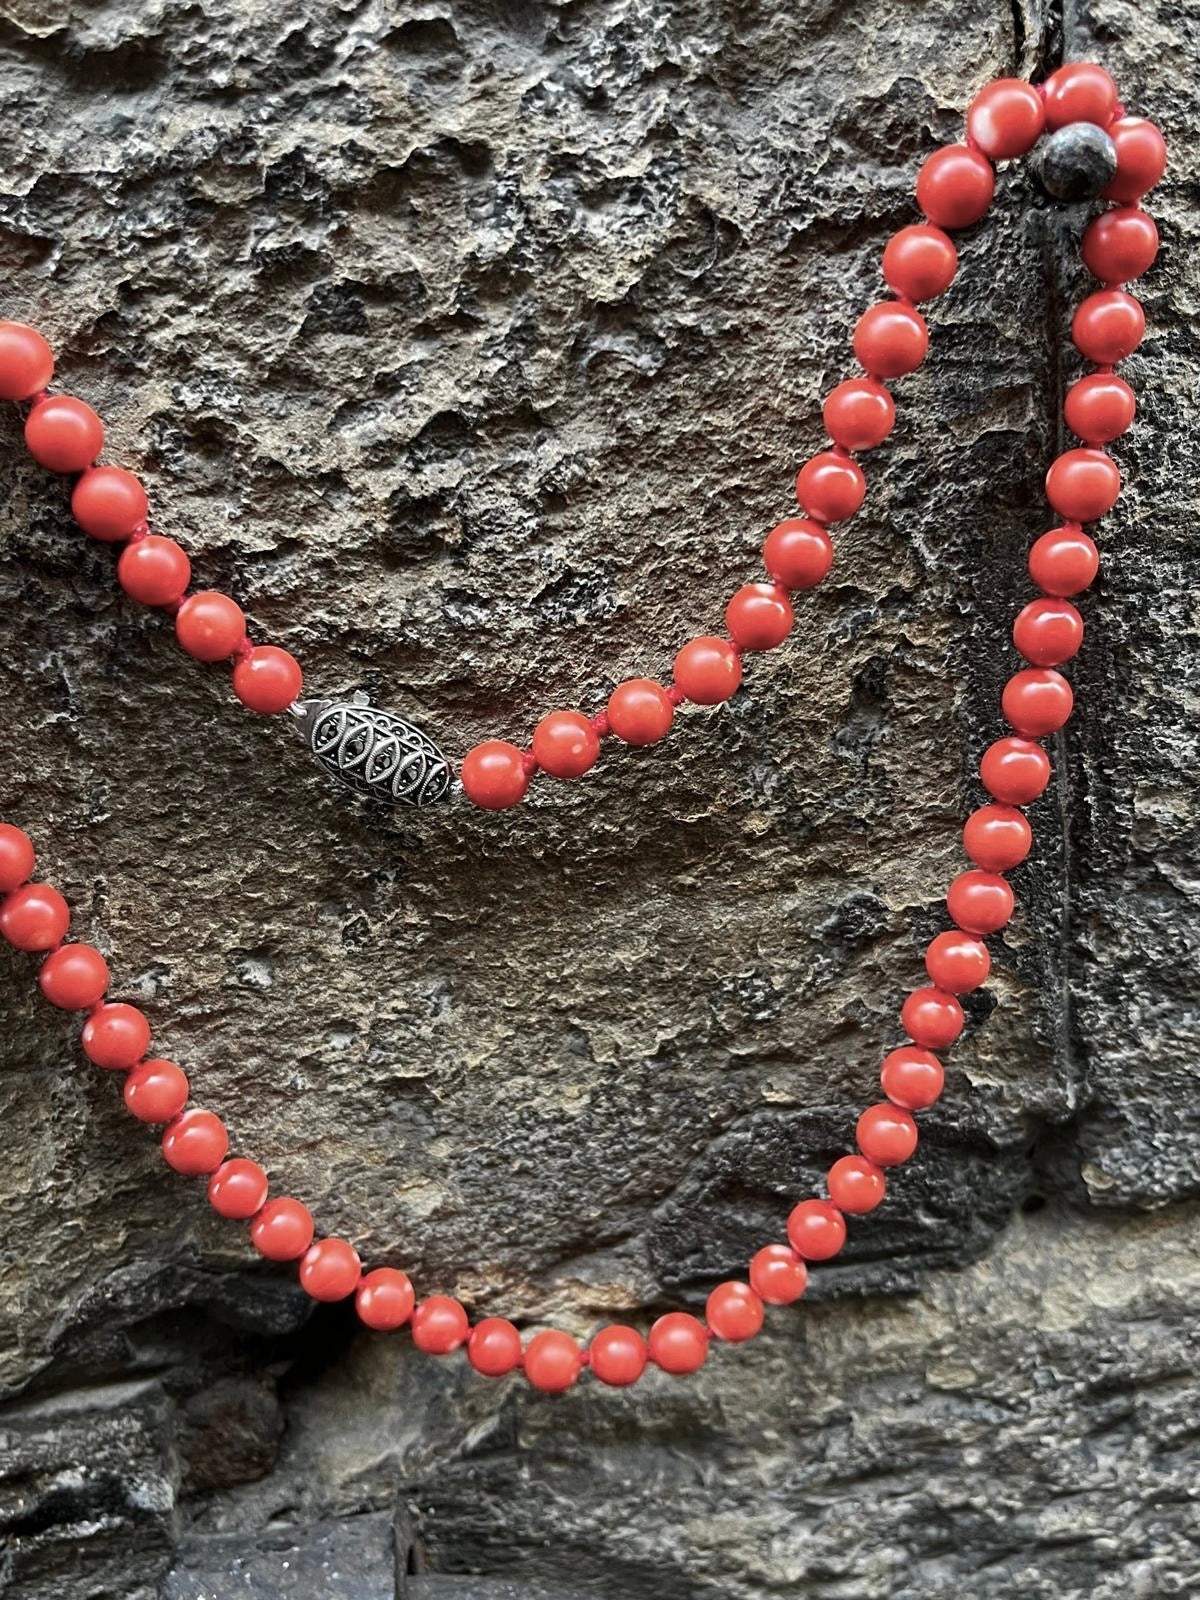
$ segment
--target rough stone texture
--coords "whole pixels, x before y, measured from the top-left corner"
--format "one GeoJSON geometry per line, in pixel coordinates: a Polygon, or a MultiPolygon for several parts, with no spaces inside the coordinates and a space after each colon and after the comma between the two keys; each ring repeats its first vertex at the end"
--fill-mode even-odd
{"type": "MultiPolygon", "coordinates": [[[[1153,1597],[1200,1592],[1196,1543],[1198,1219],[1195,515],[1196,221],[1191,211],[1197,5],[772,4],[765,0],[94,5],[0,0],[8,155],[0,195],[4,312],[43,325],[60,353],[60,377],[108,419],[110,456],[145,473],[158,526],[188,544],[199,582],[242,597],[256,633],[297,649],[321,691],[366,687],[460,752],[483,732],[522,738],[557,703],[597,708],[619,675],[663,672],[688,630],[713,628],[820,433],[819,398],[839,375],[888,230],[910,219],[913,171],[988,77],[1096,53],[1172,143],[1174,170],[1154,200],[1165,249],[1140,292],[1151,330],[1128,370],[1142,398],[1074,680],[1079,700],[1009,930],[916,1160],[844,1255],[750,1352],[718,1352],[698,1383],[542,1400],[356,1332],[343,1307],[317,1312],[164,1166],[105,1076],[80,1066],[72,1023],[35,999],[26,958],[3,954],[0,1579],[19,1600],[289,1593],[271,1560],[341,1570],[339,1600],[365,1600],[407,1580],[376,1530],[402,1517],[427,1569],[613,1597],[1153,1597]]],[[[800,605],[796,636],[722,713],[689,713],[661,750],[613,754],[580,786],[542,785],[518,813],[375,817],[332,791],[284,727],[239,713],[222,674],[181,657],[164,622],[123,602],[104,551],[72,529],[63,488],[29,465],[15,419],[3,422],[0,679],[9,748],[2,812],[34,831],[44,865],[207,1103],[328,1228],[484,1310],[588,1330],[613,1313],[640,1321],[740,1270],[848,1137],[940,909],[979,750],[993,736],[1028,539],[1047,525],[1039,478],[1055,448],[1083,212],[1055,212],[1015,167],[933,321],[934,357],[902,387],[902,426],[871,466],[868,509],[840,534],[834,580],[800,605]]]]}

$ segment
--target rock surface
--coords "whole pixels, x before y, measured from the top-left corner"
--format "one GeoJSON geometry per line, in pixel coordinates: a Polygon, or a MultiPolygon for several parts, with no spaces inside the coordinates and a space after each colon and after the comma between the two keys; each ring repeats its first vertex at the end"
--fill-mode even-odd
{"type": "MultiPolygon", "coordinates": [[[[43,326],[59,354],[59,381],[102,411],[110,458],[144,474],[157,527],[186,543],[199,585],[236,593],[255,632],[299,653],[314,693],[366,688],[460,753],[483,734],[520,740],[557,704],[597,710],[618,677],[662,673],[689,632],[713,630],[811,449],[889,230],[911,219],[913,172],[987,78],[1094,55],[1167,134],[1174,168],[1152,202],[1165,248],[1142,286],[1149,334],[1128,368],[1140,405],[1074,679],[1077,702],[1008,929],[914,1163],[808,1296],[748,1351],[718,1351],[697,1382],[542,1399],[357,1332],[344,1307],[317,1311],[165,1166],[106,1076],[81,1066],[73,1021],[39,1003],[27,958],[2,952],[0,1583],[21,1600],[297,1595],[331,1563],[338,1600],[404,1590],[406,1566],[591,1596],[1037,1599],[1195,1594],[1200,1161],[1195,564],[1196,226],[1190,200],[1200,5],[716,4],[610,0],[75,6],[0,0],[8,156],[0,189],[4,313],[43,326]]],[[[182,657],[163,618],[138,611],[4,420],[0,675],[9,745],[0,812],[33,832],[43,866],[206,1103],[326,1228],[484,1311],[588,1331],[614,1315],[640,1322],[736,1273],[847,1142],[941,909],[980,750],[995,734],[1028,541],[1048,524],[1039,481],[1057,442],[1084,211],[1051,209],[1014,165],[932,321],[932,359],[901,387],[901,426],[869,465],[870,497],[784,651],[749,663],[746,689],[721,713],[688,712],[660,749],[612,753],[578,786],[542,782],[518,812],[375,816],[332,790],[284,726],[239,712],[223,674],[182,657]]]]}

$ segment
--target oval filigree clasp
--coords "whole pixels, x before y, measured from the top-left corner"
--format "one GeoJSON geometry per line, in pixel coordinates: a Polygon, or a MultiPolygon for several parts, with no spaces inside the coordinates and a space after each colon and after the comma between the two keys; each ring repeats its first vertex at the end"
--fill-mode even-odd
{"type": "Polygon", "coordinates": [[[453,776],[449,763],[431,739],[404,718],[371,705],[367,696],[360,691],[347,700],[313,699],[298,701],[291,708],[302,736],[319,763],[354,790],[390,804],[425,807],[447,796],[453,776]]]}

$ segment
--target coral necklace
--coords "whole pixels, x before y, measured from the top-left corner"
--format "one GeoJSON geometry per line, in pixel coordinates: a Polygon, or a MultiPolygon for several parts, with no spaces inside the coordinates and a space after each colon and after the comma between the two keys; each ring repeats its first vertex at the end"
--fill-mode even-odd
{"type": "MultiPolygon", "coordinates": [[[[809,1264],[834,1258],[846,1239],[845,1216],[869,1213],[885,1198],[886,1169],[907,1161],[918,1144],[913,1113],[933,1105],[944,1084],[938,1055],[964,1028],[959,996],[984,984],[991,966],[984,938],[1005,926],[1014,906],[1004,874],[1025,859],[1033,836],[1022,810],[1046,789],[1052,767],[1039,740],[1065,726],[1073,692],[1058,668],[1079,650],[1084,623],[1068,599],[1087,588],[1098,570],[1097,548],[1084,529],[1115,505],[1121,476],[1103,447],[1130,428],[1136,404],[1112,365],[1135,349],[1145,328],[1142,308],[1120,285],[1149,268],[1159,247],[1155,224],[1136,204],[1165,171],[1166,148],[1155,126],[1125,113],[1110,75],[1099,66],[1077,62],[1058,69],[1042,87],[1002,78],[978,93],[968,112],[966,142],[935,150],[920,169],[915,196],[926,221],[897,231],[883,252],[883,274],[895,297],[868,308],[855,329],[852,348],[866,375],[838,384],[823,404],[831,446],[804,464],[796,482],[803,516],[782,521],[765,540],[764,563],[770,580],[742,587],[725,610],[727,637],[695,637],[676,655],[671,687],[640,678],[619,684],[598,716],[558,710],[538,724],[529,751],[496,739],[477,745],[462,762],[462,787],[476,805],[500,810],[522,799],[535,773],[577,779],[595,763],[604,737],[644,746],[666,735],[678,704],[718,705],[739,687],[743,654],[779,646],[793,625],[789,594],[820,582],[833,560],[827,526],[853,515],[865,497],[865,479],[853,456],[880,444],[894,427],[894,402],[883,382],[917,368],[927,350],[927,327],[915,304],[943,293],[957,269],[956,250],[946,231],[977,223],[993,198],[993,163],[1025,155],[1040,141],[1042,184],[1056,197],[1110,199],[1082,236],[1083,262],[1102,285],[1073,315],[1072,340],[1094,369],[1071,386],[1064,403],[1065,422],[1082,444],[1058,456],[1047,473],[1046,496],[1062,523],[1037,539],[1029,552],[1029,573],[1042,595],[1019,612],[1012,635],[1026,665],[1003,688],[1002,711],[1013,731],[983,752],[979,775],[991,801],[970,814],[962,838],[973,866],[956,876],[946,898],[952,929],[935,936],[924,955],[931,984],[906,996],[900,1020],[911,1042],[887,1054],[880,1075],[885,1099],[865,1110],[856,1126],[858,1152],[837,1159],[827,1174],[828,1198],[803,1199],[787,1217],[787,1243],[768,1243],[751,1259],[747,1282],[724,1282],[708,1296],[705,1321],[676,1310],[655,1321],[647,1337],[625,1325],[603,1327],[584,1346],[563,1330],[539,1331],[525,1344],[513,1323],[493,1316],[473,1324],[457,1299],[435,1294],[417,1303],[407,1274],[383,1265],[364,1273],[353,1244],[335,1237],[317,1239],[309,1210],[294,1197],[268,1197],[268,1176],[253,1160],[228,1158],[227,1128],[213,1112],[188,1106],[189,1082],[177,1064],[149,1055],[150,1025],[139,1008],[107,1000],[108,964],[90,944],[64,943],[70,912],[56,889],[31,880],[35,852],[21,829],[0,823],[0,933],[19,950],[45,953],[37,981],[52,1005],[88,1012],[81,1046],[98,1067],[125,1072],[124,1101],[136,1118],[164,1126],[162,1152],[176,1172],[206,1178],[210,1203],[223,1216],[249,1221],[255,1249],[272,1261],[298,1260],[301,1287],[318,1302],[354,1297],[361,1321],[375,1330],[409,1325],[416,1346],[439,1355],[463,1346],[474,1369],[494,1377],[519,1368],[545,1392],[568,1389],[586,1366],[606,1385],[630,1385],[650,1363],[669,1373],[692,1373],[704,1363],[713,1339],[737,1343],[759,1332],[767,1305],[791,1304],[805,1289],[809,1264]]],[[[29,404],[24,435],[39,464],[78,477],[71,497],[75,518],[94,539],[123,544],[117,577],[132,599],[173,612],[181,647],[203,662],[233,660],[233,692],[252,711],[294,711],[318,759],[361,791],[420,804],[449,791],[450,770],[431,741],[402,720],[353,702],[301,701],[302,670],[286,650],[251,642],[235,600],[211,591],[188,594],[190,561],[176,542],[147,531],[147,498],[137,478],[119,467],[95,465],[105,434],[100,418],[81,399],[47,393],[54,361],[42,335],[22,324],[0,322],[0,397],[29,404]]]]}

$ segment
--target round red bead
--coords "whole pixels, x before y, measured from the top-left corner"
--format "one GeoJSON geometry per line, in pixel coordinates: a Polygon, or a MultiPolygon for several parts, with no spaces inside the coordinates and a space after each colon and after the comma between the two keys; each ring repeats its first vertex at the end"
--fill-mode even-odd
{"type": "Polygon", "coordinates": [[[884,250],[882,267],[885,280],[896,293],[917,301],[932,299],[944,292],[953,280],[958,264],[957,252],[952,240],[940,228],[926,224],[906,226],[893,234],[884,250]]]}
{"type": "Polygon", "coordinates": [[[1023,607],[1014,622],[1013,639],[1018,652],[1032,665],[1038,667],[1056,666],[1071,658],[1078,652],[1083,640],[1084,626],[1079,612],[1065,599],[1052,597],[1035,600],[1023,607]]]}
{"type": "Polygon", "coordinates": [[[524,796],[529,786],[530,774],[523,752],[509,742],[490,739],[472,748],[463,760],[460,776],[464,790],[472,802],[483,809],[502,810],[517,804],[524,796]]]}
{"type": "Polygon", "coordinates": [[[895,406],[891,395],[884,385],[871,378],[846,380],[835,387],[824,401],[823,416],[826,429],[835,444],[848,451],[860,451],[876,447],[891,433],[895,419],[895,406]]]}
{"type": "Polygon", "coordinates": [[[236,662],[232,676],[234,692],[247,709],[263,714],[274,714],[286,710],[300,696],[303,680],[300,665],[291,654],[279,647],[264,645],[256,647],[236,662]]]}
{"type": "Polygon", "coordinates": [[[1049,501],[1059,514],[1072,521],[1087,522],[1096,520],[1112,508],[1119,496],[1121,484],[1119,471],[1109,456],[1102,451],[1088,448],[1066,451],[1052,463],[1046,476],[1046,490],[1049,501]]]}
{"type": "Polygon", "coordinates": [[[83,401],[73,396],[47,396],[35,404],[26,419],[24,432],[27,446],[36,461],[49,470],[62,473],[80,473],[93,463],[103,447],[105,432],[103,424],[94,410],[83,401]]]}
{"type": "Polygon", "coordinates": [[[934,1104],[941,1095],[944,1085],[944,1071],[938,1058],[926,1049],[912,1046],[903,1046],[892,1051],[886,1056],[881,1068],[880,1079],[884,1093],[894,1104],[909,1110],[925,1109],[934,1104]]]}
{"type": "Polygon", "coordinates": [[[75,519],[88,535],[102,542],[117,542],[127,539],[146,521],[148,503],[144,488],[136,477],[122,468],[105,466],[89,469],[78,479],[72,494],[71,507],[75,519]]]}
{"type": "Polygon", "coordinates": [[[1045,112],[1040,95],[1029,83],[1017,78],[1002,78],[994,81],[978,92],[968,108],[966,132],[983,153],[993,161],[1011,159],[1026,154],[1041,136],[1045,123],[1045,112]]]}
{"type": "Polygon", "coordinates": [[[1055,670],[1030,668],[1016,673],[1008,681],[1002,693],[1002,710],[1007,720],[1017,733],[1030,738],[1041,738],[1062,728],[1069,719],[1073,708],[1073,693],[1068,680],[1055,670]]]}
{"type": "Polygon", "coordinates": [[[1044,90],[1046,126],[1052,130],[1077,122],[1089,122],[1106,129],[1112,121],[1118,108],[1118,93],[1114,81],[1104,68],[1094,63],[1074,62],[1060,67],[1045,81],[1044,90]]]}
{"type": "Polygon", "coordinates": [[[1010,886],[1002,876],[973,868],[960,874],[950,884],[946,897],[947,909],[952,921],[967,934],[988,935],[998,931],[1011,919],[1014,906],[1014,897],[1010,886]]]}
{"type": "Polygon", "coordinates": [[[414,1345],[427,1353],[441,1355],[448,1354],[457,1349],[466,1341],[469,1331],[469,1322],[466,1311],[456,1299],[442,1295],[434,1295],[418,1304],[412,1314],[411,1327],[414,1345]]]}
{"type": "Polygon", "coordinates": [[[609,725],[613,734],[627,744],[636,747],[646,746],[664,737],[673,724],[674,707],[670,697],[662,685],[647,679],[630,679],[618,685],[609,698],[606,709],[609,725]]]}
{"type": "Polygon", "coordinates": [[[902,1164],[909,1159],[916,1149],[918,1138],[916,1123],[909,1112],[888,1102],[880,1102],[866,1109],[859,1118],[856,1127],[856,1138],[862,1153],[878,1166],[885,1168],[902,1164]]]}
{"type": "Polygon", "coordinates": [[[1127,357],[1138,346],[1145,332],[1145,316],[1140,303],[1123,289],[1111,288],[1098,291],[1086,297],[1077,308],[1072,321],[1072,338],[1077,348],[1086,358],[1099,364],[1112,364],[1127,357]]]}
{"type": "Polygon", "coordinates": [[[581,776],[593,767],[598,757],[600,744],[598,733],[590,720],[579,712],[564,710],[549,714],[538,723],[532,742],[532,753],[539,767],[553,777],[571,779],[581,776]]]}
{"type": "Polygon", "coordinates": [[[467,1344],[467,1358],[474,1369],[484,1376],[499,1377],[512,1371],[521,1361],[521,1338],[516,1326],[503,1318],[486,1318],[471,1330],[467,1344]]]}
{"type": "Polygon", "coordinates": [[[649,1359],[665,1372],[676,1375],[688,1374],[696,1371],[704,1364],[708,1353],[708,1338],[703,1326],[696,1318],[686,1313],[672,1312],[657,1319],[651,1328],[648,1341],[649,1359]]]}
{"type": "Polygon", "coordinates": [[[764,565],[773,578],[790,590],[803,590],[813,587],[827,575],[833,560],[832,543],[826,530],[818,524],[803,518],[788,518],[776,525],[767,536],[763,550],[764,565]]]}
{"type": "Polygon", "coordinates": [[[1159,182],[1165,170],[1167,159],[1166,145],[1158,128],[1144,118],[1124,117],[1106,129],[1117,151],[1117,172],[1102,192],[1105,198],[1125,203],[1137,201],[1159,182]]]}
{"type": "Polygon", "coordinates": [[[1031,576],[1036,585],[1048,595],[1060,598],[1074,595],[1088,588],[1094,580],[1099,568],[1099,553],[1093,540],[1079,528],[1063,527],[1050,530],[1041,536],[1031,548],[1028,563],[1031,576]]]}
{"type": "Polygon", "coordinates": [[[269,1200],[256,1215],[250,1225],[250,1238],[255,1249],[268,1260],[287,1261],[303,1256],[313,1239],[314,1225],[311,1214],[302,1203],[290,1197],[281,1197],[274,1200],[269,1200]]]}
{"type": "Polygon", "coordinates": [[[0,320],[0,399],[17,402],[28,399],[46,388],[52,379],[54,368],[53,355],[44,337],[34,328],[18,322],[0,320]]]}
{"type": "Polygon", "coordinates": [[[118,580],[126,593],[133,599],[144,605],[166,607],[175,605],[185,593],[191,577],[191,564],[187,555],[175,540],[156,535],[148,535],[128,543],[122,552],[117,567],[118,580]]]}
{"type": "Polygon", "coordinates": [[[853,335],[853,348],[856,357],[868,374],[877,377],[895,377],[911,372],[922,362],[928,350],[928,329],[924,319],[915,308],[893,301],[885,301],[868,308],[859,319],[853,335]]]}
{"type": "Polygon", "coordinates": [[[793,1303],[805,1293],[808,1275],[805,1261],[787,1244],[769,1244],[759,1249],[750,1262],[748,1275],[751,1287],[766,1304],[785,1305],[793,1303]]]}
{"type": "Polygon", "coordinates": [[[763,1301],[749,1285],[735,1280],[719,1284],[708,1296],[706,1304],[706,1319],[712,1334],[723,1341],[731,1343],[744,1342],[756,1336],[762,1327],[764,1319],[763,1301]]]}
{"type": "Polygon", "coordinates": [[[324,1303],[331,1303],[347,1299],[355,1291],[361,1278],[361,1261],[357,1251],[349,1242],[336,1238],[323,1238],[313,1243],[304,1254],[299,1267],[299,1279],[301,1287],[311,1298],[324,1303]]]}
{"type": "Polygon", "coordinates": [[[954,996],[938,988],[927,987],[911,992],[904,1000],[901,1010],[901,1024],[915,1044],[933,1050],[943,1048],[954,1042],[961,1034],[964,1024],[962,1008],[954,996]]]}
{"type": "Polygon", "coordinates": [[[0,822],[0,895],[8,895],[29,881],[34,870],[35,854],[32,843],[24,831],[10,824],[0,822]]]}
{"type": "Polygon", "coordinates": [[[140,1062],[129,1071],[123,1086],[123,1099],[128,1110],[140,1121],[151,1124],[164,1124],[173,1120],[183,1109],[188,1099],[189,1083],[185,1074],[175,1063],[164,1059],[152,1058],[140,1062]]]}
{"type": "Polygon", "coordinates": [[[862,504],[866,487],[864,475],[858,465],[847,455],[833,451],[820,452],[806,462],[798,474],[795,487],[797,499],[809,517],[823,524],[840,521],[852,516],[862,504]]]}
{"type": "Polygon", "coordinates": [[[66,944],[47,956],[38,973],[38,983],[45,998],[53,1005],[70,1010],[87,1010],[101,1000],[108,987],[109,969],[102,955],[89,944],[66,944]]]}
{"type": "Polygon", "coordinates": [[[963,843],[968,857],[983,869],[995,872],[1011,870],[1027,857],[1032,843],[1032,832],[1029,822],[1019,811],[1008,805],[986,805],[972,812],[963,827],[963,843]]]}
{"type": "Polygon", "coordinates": [[[82,1048],[92,1063],[107,1070],[129,1070],[143,1058],[150,1043],[150,1026],[143,1013],[132,1005],[118,1002],[101,1005],[90,1015],[82,1030],[82,1048]]]}
{"type": "Polygon", "coordinates": [[[243,1158],[223,1162],[211,1176],[208,1186],[208,1199],[218,1214],[228,1219],[247,1220],[256,1215],[266,1202],[268,1194],[268,1180],[265,1171],[255,1162],[243,1158]]]}
{"type": "Polygon", "coordinates": [[[733,642],[743,650],[762,651],[774,648],[786,639],[794,620],[792,607],[782,587],[767,583],[751,583],[740,589],[729,601],[725,614],[726,627],[733,642]]]}
{"type": "Polygon", "coordinates": [[[641,1376],[647,1364],[649,1352],[646,1342],[636,1330],[624,1325],[614,1324],[600,1329],[590,1343],[590,1362],[592,1370],[598,1380],[612,1387],[626,1387],[636,1382],[641,1376]]]}
{"type": "Polygon", "coordinates": [[[934,151],[921,166],[916,183],[917,203],[931,223],[943,228],[959,228],[971,225],[983,216],[991,202],[994,190],[994,172],[985,156],[962,145],[950,145],[934,151]]]}
{"type": "Polygon", "coordinates": [[[524,1373],[532,1386],[546,1393],[560,1393],[571,1387],[576,1381],[582,1369],[582,1353],[577,1342],[566,1333],[556,1330],[546,1330],[534,1336],[524,1353],[524,1373]]]}
{"type": "Polygon", "coordinates": [[[687,700],[702,705],[713,705],[727,700],[741,683],[741,665],[737,653],[725,639],[709,636],[700,636],[689,641],[676,655],[673,668],[674,681],[687,700]]]}
{"type": "Polygon", "coordinates": [[[1159,234],[1153,218],[1136,206],[1114,208],[1102,213],[1090,222],[1083,235],[1081,250],[1087,269],[1102,282],[1115,284],[1138,278],[1154,263],[1159,247],[1159,234]]]}
{"type": "Polygon", "coordinates": [[[990,954],[982,940],[960,931],[948,931],[936,936],[927,947],[925,958],[926,969],[933,986],[956,996],[977,990],[987,979],[990,972],[990,954]]]}
{"type": "Polygon", "coordinates": [[[183,1112],[167,1125],[161,1140],[164,1158],[174,1170],[185,1176],[201,1176],[213,1173],[224,1161],[228,1148],[228,1135],[222,1120],[207,1110],[194,1108],[183,1112]]]}
{"type": "Polygon", "coordinates": [[[827,1180],[831,1200],[841,1211],[853,1215],[864,1215],[875,1209],[884,1199],[886,1192],[886,1178],[881,1168],[872,1161],[862,1156],[847,1155],[834,1162],[828,1171],[827,1180]]]}
{"type": "Polygon", "coordinates": [[[787,1231],[790,1243],[798,1255],[807,1261],[823,1261],[836,1256],[845,1244],[846,1230],[843,1216],[834,1206],[822,1200],[810,1199],[799,1203],[792,1210],[787,1221],[787,1231]]]}
{"type": "Polygon", "coordinates": [[[1044,750],[1037,744],[1021,738],[1011,737],[996,741],[985,751],[980,764],[981,779],[989,794],[1002,803],[1013,806],[1028,805],[1045,791],[1051,774],[1051,764],[1044,750]]]}
{"type": "Polygon", "coordinates": [[[1094,373],[1080,379],[1068,390],[1064,403],[1064,417],[1068,427],[1087,445],[1094,447],[1108,443],[1125,432],[1133,422],[1136,410],[1136,401],[1132,389],[1116,374],[1094,373]]]}
{"type": "Polygon", "coordinates": [[[69,925],[69,910],[63,897],[50,884],[26,883],[10,892],[0,905],[0,934],[15,948],[28,952],[48,951],[63,940],[69,925]]]}
{"type": "Polygon", "coordinates": [[[175,625],[178,642],[187,653],[196,659],[207,662],[218,662],[231,657],[245,637],[245,617],[240,607],[229,597],[216,591],[199,591],[183,601],[176,616],[175,625]]]}
{"type": "Polygon", "coordinates": [[[408,1275],[396,1269],[381,1267],[365,1274],[361,1279],[356,1292],[356,1310],[359,1318],[366,1326],[378,1331],[391,1331],[405,1324],[411,1315],[415,1301],[414,1291],[408,1275]]]}

